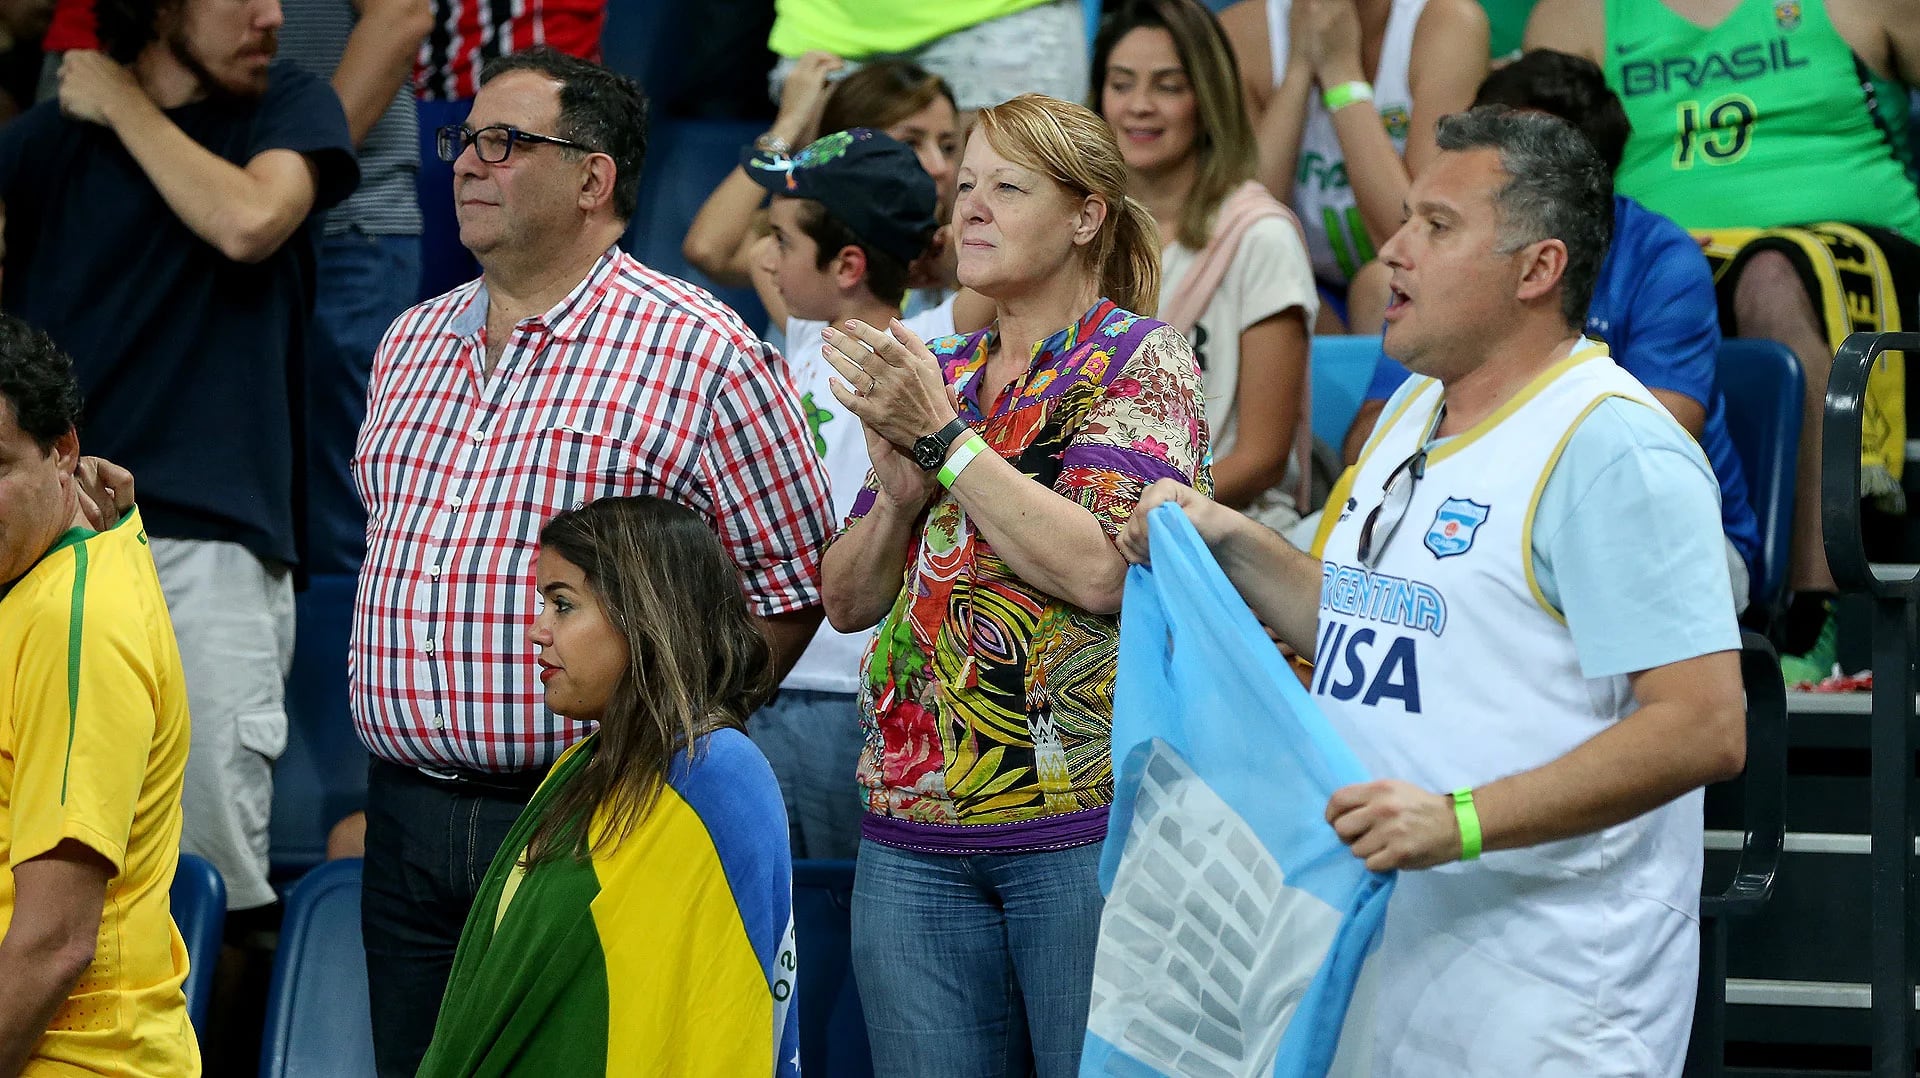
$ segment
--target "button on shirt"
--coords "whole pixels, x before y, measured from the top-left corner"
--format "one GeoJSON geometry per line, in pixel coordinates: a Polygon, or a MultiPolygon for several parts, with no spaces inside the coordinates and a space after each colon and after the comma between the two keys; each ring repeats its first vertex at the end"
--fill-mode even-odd
{"type": "Polygon", "coordinates": [[[833,524],[827,488],[783,359],[707,293],[649,269],[614,247],[579,286],[549,312],[516,325],[491,374],[485,373],[487,291],[476,281],[411,309],[391,327],[374,361],[368,415],[357,445],[354,476],[369,511],[367,559],[359,583],[349,669],[355,727],[376,756],[407,766],[513,773],[545,766],[591,729],[547,711],[527,634],[539,604],[532,569],[540,528],[555,514],[605,496],[652,494],[685,504],[706,516],[739,569],[751,608],[763,617],[818,605],[819,555],[833,524]]]}

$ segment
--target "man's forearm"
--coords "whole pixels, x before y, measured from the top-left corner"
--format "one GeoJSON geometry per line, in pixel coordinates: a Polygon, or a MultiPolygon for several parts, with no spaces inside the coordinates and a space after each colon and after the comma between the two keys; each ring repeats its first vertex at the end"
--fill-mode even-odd
{"type": "MultiPolygon", "coordinates": [[[[1629,676],[1639,708],[1550,762],[1473,788],[1473,803],[1484,851],[1516,849],[1587,835],[1645,814],[1699,787],[1739,775],[1745,760],[1745,718],[1738,653],[1725,650],[1670,663],[1629,676]]],[[[1427,868],[1460,859],[1465,851],[1460,818],[1448,790],[1427,789],[1399,779],[1385,777],[1336,790],[1327,806],[1327,819],[1351,849],[1375,871],[1427,868]]]]}
{"type": "Polygon", "coordinates": [[[1319,561],[1290,545],[1280,534],[1236,512],[1237,519],[1228,533],[1211,546],[1215,558],[1255,615],[1287,644],[1304,657],[1313,658],[1317,631],[1321,573],[1319,561]]]}
{"type": "Polygon", "coordinates": [[[235,261],[256,262],[277,250],[311,208],[311,195],[295,215],[290,207],[278,206],[263,182],[243,168],[225,160],[194,141],[149,100],[143,97],[120,105],[109,117],[109,125],[173,212],[197,235],[235,261]]]}
{"type": "Polygon", "coordinates": [[[36,1045],[86,969],[86,962],[77,962],[76,956],[22,946],[12,937],[0,941],[0,967],[7,975],[0,978],[0,1075],[9,1078],[20,1073],[36,1045]]]}
{"type": "Polygon", "coordinates": [[[100,932],[108,881],[117,868],[105,857],[74,839],[65,839],[51,851],[13,866],[14,904],[4,938],[0,938],[0,1077],[17,1074],[63,1003],[93,961],[100,932]]]}
{"type": "Polygon", "coordinates": [[[1585,835],[1633,819],[1701,786],[1739,772],[1734,760],[1744,749],[1744,714],[1704,715],[1675,703],[1647,705],[1550,763],[1476,788],[1473,796],[1486,850],[1513,849],[1585,835]]]}
{"type": "Polygon", "coordinates": [[[815,635],[823,616],[823,607],[813,606],[801,610],[761,617],[758,622],[771,650],[776,684],[784,680],[815,635]]]}
{"type": "Polygon", "coordinates": [[[411,74],[421,43],[432,28],[432,9],[424,0],[368,0],[352,33],[331,82],[342,103],[352,141],[357,148],[393,102],[397,93],[411,74]]]}

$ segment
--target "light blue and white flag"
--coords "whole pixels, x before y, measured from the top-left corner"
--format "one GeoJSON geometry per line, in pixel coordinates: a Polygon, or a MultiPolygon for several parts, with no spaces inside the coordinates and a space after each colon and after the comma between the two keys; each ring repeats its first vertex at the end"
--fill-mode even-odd
{"type": "MultiPolygon", "coordinates": [[[[1334,1065],[1344,1022],[1367,1025],[1362,975],[1382,929],[1394,876],[1369,872],[1323,818],[1332,791],[1368,778],[1355,756],[1331,729],[1177,505],[1165,504],[1150,516],[1152,566],[1130,569],[1124,596],[1112,744],[1117,789],[1099,875],[1108,897],[1101,925],[1081,1077],[1169,1075],[1246,1078],[1325,1076],[1334,1065]]],[[[1365,1067],[1348,1045],[1339,1069],[1365,1067]]]]}

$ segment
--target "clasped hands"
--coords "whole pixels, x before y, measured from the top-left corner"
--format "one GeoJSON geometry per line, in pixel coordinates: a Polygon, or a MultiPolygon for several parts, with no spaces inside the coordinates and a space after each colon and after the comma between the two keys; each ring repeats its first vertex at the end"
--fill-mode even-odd
{"type": "MultiPolygon", "coordinates": [[[[918,507],[932,490],[933,480],[907,453],[916,439],[941,429],[957,415],[955,394],[945,383],[937,362],[918,336],[897,319],[890,321],[891,335],[857,320],[823,330],[823,354],[839,375],[829,383],[836,398],[862,421],[882,491],[901,504],[918,507]]],[[[1327,805],[1325,817],[1344,843],[1374,871],[1427,868],[1460,858],[1463,842],[1451,798],[1400,780],[1376,780],[1335,790],[1327,805]]],[[[1148,561],[1146,515],[1159,502],[1173,500],[1206,518],[1215,504],[1178,484],[1165,483],[1150,489],[1121,541],[1121,550],[1135,563],[1148,561]]]]}
{"type": "Polygon", "coordinates": [[[823,329],[823,354],[839,376],[830,381],[830,390],[843,406],[861,420],[875,471],[884,494],[901,505],[917,508],[931,495],[936,483],[934,473],[921,469],[910,453],[916,440],[939,431],[957,417],[957,396],[944,382],[939,364],[920,337],[896,318],[885,331],[855,319],[823,329]]]}
{"type": "MultiPolygon", "coordinates": [[[[1365,80],[1361,51],[1361,30],[1355,0],[1293,0],[1289,12],[1289,62],[1302,65],[1313,74],[1323,90],[1347,82],[1365,80]]],[[[1274,57],[1276,67],[1283,58],[1274,57]]]]}

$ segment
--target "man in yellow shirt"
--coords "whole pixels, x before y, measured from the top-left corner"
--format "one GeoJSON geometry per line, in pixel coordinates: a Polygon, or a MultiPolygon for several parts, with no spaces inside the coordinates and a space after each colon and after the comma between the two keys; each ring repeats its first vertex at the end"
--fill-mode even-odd
{"type": "Polygon", "coordinates": [[[103,532],[87,528],[76,483],[78,391],[69,361],[46,336],[0,314],[0,860],[8,871],[0,872],[0,1075],[49,1076],[75,1074],[168,1078],[199,1075],[201,1064],[181,987],[187,970],[185,947],[168,910],[182,823],[180,796],[188,747],[188,712],[178,649],[138,511],[130,509],[103,532]]]}

